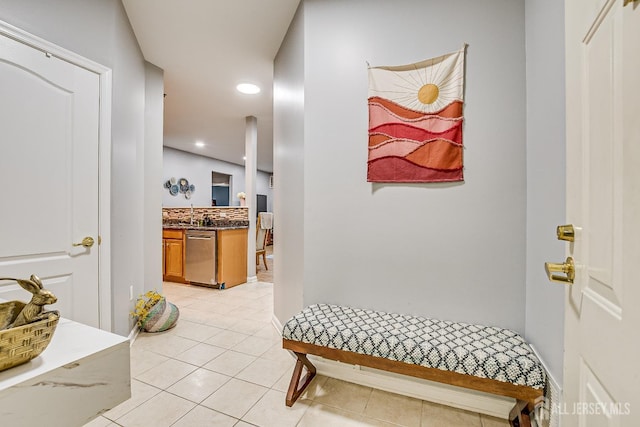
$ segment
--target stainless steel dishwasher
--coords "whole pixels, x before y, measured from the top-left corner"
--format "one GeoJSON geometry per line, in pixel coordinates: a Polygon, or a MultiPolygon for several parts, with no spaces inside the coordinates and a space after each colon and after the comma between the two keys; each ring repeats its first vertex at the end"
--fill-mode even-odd
{"type": "Polygon", "coordinates": [[[195,284],[199,284],[209,286],[213,286],[217,284],[216,275],[216,235],[215,231],[186,230],[186,252],[185,279],[195,284]]]}

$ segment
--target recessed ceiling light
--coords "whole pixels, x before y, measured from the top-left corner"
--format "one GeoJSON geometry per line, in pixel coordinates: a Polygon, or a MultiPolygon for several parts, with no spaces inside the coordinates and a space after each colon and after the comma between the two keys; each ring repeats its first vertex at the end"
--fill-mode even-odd
{"type": "Polygon", "coordinates": [[[247,94],[255,94],[259,93],[261,89],[256,85],[255,84],[247,83],[242,83],[237,85],[237,90],[242,93],[247,94]]]}
{"type": "Polygon", "coordinates": [[[205,143],[201,141],[196,141],[195,144],[197,147],[201,148],[205,146],[205,143]]]}
{"type": "Polygon", "coordinates": [[[246,156],[243,156],[243,161],[246,161],[246,156]]]}

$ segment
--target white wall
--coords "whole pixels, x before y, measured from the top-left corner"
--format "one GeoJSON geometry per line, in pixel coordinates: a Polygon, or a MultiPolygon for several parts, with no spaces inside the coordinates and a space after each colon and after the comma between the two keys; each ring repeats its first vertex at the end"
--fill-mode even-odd
{"type": "Polygon", "coordinates": [[[305,164],[304,57],[304,4],[301,2],[274,61],[274,86],[273,90],[274,102],[274,191],[275,195],[274,214],[274,304],[274,315],[283,323],[303,306],[303,293],[305,258],[304,234],[305,164]]]}
{"type": "Polygon", "coordinates": [[[162,203],[162,190],[158,188],[157,183],[162,181],[162,153],[163,133],[164,91],[163,70],[148,62],[145,65],[145,127],[144,188],[154,190],[145,193],[144,200],[144,250],[143,254],[145,267],[144,276],[144,290],[160,290],[162,281],[162,215],[158,210],[162,203]]]}
{"type": "Polygon", "coordinates": [[[112,285],[114,316],[114,330],[123,335],[128,334],[134,324],[133,319],[123,308],[130,312],[135,301],[131,301],[129,288],[133,287],[134,299],[145,291],[144,249],[145,195],[148,190],[153,198],[154,188],[145,188],[144,165],[145,69],[145,63],[123,7],[119,1],[113,6],[116,10],[113,31],[114,43],[113,74],[114,78],[113,93],[113,101],[114,107],[112,115],[112,247],[112,285]],[[130,191],[137,183],[140,191],[130,191]],[[118,85],[114,84],[118,77],[118,85]]]}
{"type": "MultiPolygon", "coordinates": [[[[188,207],[192,204],[196,207],[204,207],[211,206],[211,171],[227,174],[232,176],[230,192],[230,205],[239,207],[240,201],[236,196],[238,192],[245,191],[245,170],[243,166],[167,147],[163,147],[163,176],[157,185],[161,187],[163,192],[162,203],[164,207],[188,207]],[[161,185],[172,177],[178,179],[185,178],[197,188],[190,199],[186,199],[182,193],[172,196],[167,189],[161,185]]],[[[269,186],[270,173],[257,171],[256,188],[257,194],[267,194],[267,209],[273,212],[273,191],[269,186]]]]}
{"type": "Polygon", "coordinates": [[[129,287],[133,285],[134,295],[144,292],[145,268],[144,245],[146,214],[144,195],[155,198],[160,190],[156,187],[146,188],[144,176],[145,168],[144,155],[162,149],[158,140],[146,148],[144,135],[145,101],[145,63],[121,2],[117,0],[88,1],[80,0],[58,0],[54,2],[47,0],[0,0],[0,19],[113,69],[112,106],[112,161],[111,236],[101,236],[111,239],[112,258],[111,263],[113,318],[112,331],[126,336],[134,325],[129,315],[133,303],[129,297],[129,287]]]}
{"type": "Polygon", "coordinates": [[[555,227],[565,222],[565,95],[564,72],[564,3],[554,0],[526,0],[527,118],[527,261],[526,284],[526,336],[542,357],[554,379],[562,384],[564,311],[564,285],[547,281],[543,266],[545,261],[562,262],[565,257],[566,243],[556,240],[555,227]]]}
{"type": "MultiPolygon", "coordinates": [[[[327,302],[501,326],[524,332],[525,282],[525,117],[524,2],[495,0],[450,2],[415,0],[386,2],[322,0],[304,1],[304,30],[288,35],[284,43],[304,43],[304,140],[295,133],[291,149],[276,151],[275,177],[287,170],[283,160],[304,164],[304,201],[303,230],[292,229],[295,239],[303,241],[303,262],[286,260],[286,269],[304,268],[304,278],[294,285],[302,288],[304,304],[327,302]],[[372,65],[393,65],[411,63],[456,50],[468,42],[464,138],[465,142],[465,184],[371,184],[366,182],[367,140],[367,61],[372,65]],[[294,151],[304,156],[289,159],[294,151]]],[[[300,210],[298,197],[291,197],[275,211],[300,210]]],[[[300,121],[298,110],[292,110],[284,121],[300,121]]],[[[297,70],[295,60],[280,75],[297,70]]]]}

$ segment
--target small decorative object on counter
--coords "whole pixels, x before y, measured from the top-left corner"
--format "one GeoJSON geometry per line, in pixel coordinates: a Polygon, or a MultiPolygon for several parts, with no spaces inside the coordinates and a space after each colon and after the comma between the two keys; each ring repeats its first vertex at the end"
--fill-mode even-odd
{"type": "Polygon", "coordinates": [[[168,330],[175,326],[179,317],[179,309],[173,304],[167,301],[165,297],[155,291],[149,291],[140,296],[136,302],[135,308],[131,315],[136,318],[139,329],[148,332],[160,332],[168,330]]]}
{"type": "Polygon", "coordinates": [[[0,281],[9,280],[16,281],[22,287],[33,294],[31,300],[27,303],[19,301],[11,301],[0,304],[0,371],[25,363],[41,354],[46,348],[51,340],[60,316],[57,311],[44,312],[43,305],[56,303],[57,299],[54,294],[43,288],[41,280],[35,275],[31,275],[30,279],[0,278],[0,281]]]}
{"type": "Polygon", "coordinates": [[[240,206],[246,206],[246,196],[245,192],[241,192],[237,193],[237,196],[240,201],[240,206]]]}

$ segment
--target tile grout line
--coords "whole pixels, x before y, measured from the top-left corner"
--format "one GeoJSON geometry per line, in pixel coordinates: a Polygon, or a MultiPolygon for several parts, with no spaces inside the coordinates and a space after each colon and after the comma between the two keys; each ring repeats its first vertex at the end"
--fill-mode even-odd
{"type": "MultiPolygon", "coordinates": [[[[235,344],[230,348],[219,347],[208,343],[206,341],[219,334],[215,334],[203,340],[194,339],[190,337],[186,337],[176,334],[173,335],[197,343],[178,354],[173,356],[168,356],[153,350],[148,350],[144,349],[144,351],[149,351],[155,354],[195,367],[195,370],[187,374],[174,382],[163,389],[161,389],[138,378],[134,379],[159,390],[154,396],[163,391],[174,396],[187,400],[195,405],[191,410],[184,414],[177,420],[172,425],[176,423],[198,406],[223,414],[237,420],[245,422],[242,418],[239,419],[235,417],[205,406],[201,404],[201,403],[212,395],[224,385],[234,378],[238,380],[257,385],[258,386],[263,387],[267,390],[256,403],[249,408],[243,415],[243,417],[264,397],[269,390],[276,390],[271,387],[267,387],[242,379],[236,377],[238,375],[250,366],[254,362],[259,359],[277,343],[273,343],[264,351],[260,355],[248,354],[243,352],[239,352],[233,349],[241,343],[252,337],[269,341],[268,338],[259,337],[254,335],[266,328],[263,327],[257,330],[252,334],[248,334],[232,330],[228,328],[217,328],[222,331],[230,331],[247,336],[244,339],[235,344]],[[198,370],[200,369],[204,369],[208,371],[227,376],[229,379],[200,402],[194,402],[193,400],[187,399],[167,390],[171,387],[198,370]],[[233,376],[229,376],[220,372],[216,372],[203,366],[220,357],[228,351],[233,351],[253,357],[257,358],[256,359],[233,376]],[[199,344],[203,344],[224,350],[224,352],[216,356],[202,365],[199,365],[178,359],[177,357],[187,352],[199,344]]],[[[138,374],[141,375],[153,368],[150,368],[138,374]]],[[[189,323],[200,324],[189,320],[185,320],[189,323]]],[[[261,322],[249,319],[247,319],[253,322],[259,323],[261,322]]],[[[214,326],[199,323],[202,325],[214,327],[214,326]]]]}

